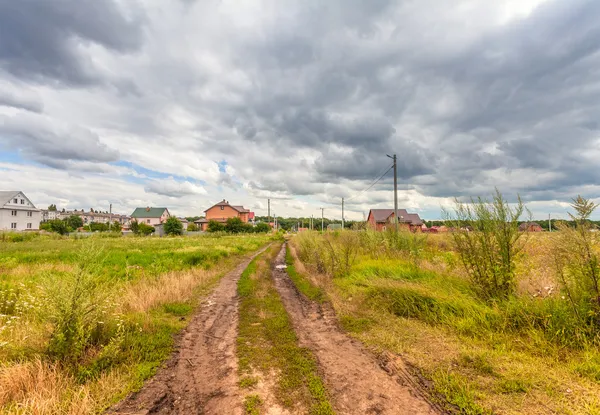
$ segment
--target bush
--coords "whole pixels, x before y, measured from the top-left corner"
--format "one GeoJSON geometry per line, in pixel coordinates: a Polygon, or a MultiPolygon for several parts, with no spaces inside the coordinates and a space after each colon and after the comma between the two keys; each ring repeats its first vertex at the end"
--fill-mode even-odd
{"type": "Polygon", "coordinates": [[[564,223],[558,223],[557,226],[560,231],[554,242],[554,256],[557,275],[562,288],[572,307],[572,311],[581,323],[595,326],[596,330],[600,329],[600,259],[597,253],[597,248],[600,241],[597,232],[593,231],[595,227],[588,219],[598,205],[580,196],[574,199],[572,204],[575,214],[568,213],[576,226],[571,227],[564,223]]]}
{"type": "Polygon", "coordinates": [[[91,222],[89,225],[89,228],[91,232],[104,232],[108,231],[108,224],[91,222]]]}
{"type": "Polygon", "coordinates": [[[194,232],[199,231],[199,226],[192,222],[188,224],[187,231],[190,232],[194,232]]]}
{"type": "Polygon", "coordinates": [[[166,234],[169,235],[182,235],[183,233],[183,225],[180,220],[173,216],[167,219],[164,224],[164,229],[166,234]]]}
{"type": "Polygon", "coordinates": [[[139,223],[138,221],[134,219],[135,220],[131,220],[130,225],[130,230],[136,235],[140,234],[139,233],[139,223]]]}
{"type": "Polygon", "coordinates": [[[225,230],[225,225],[223,225],[223,224],[213,220],[210,220],[208,224],[207,231],[212,233],[213,232],[221,232],[225,230]]]}
{"type": "Polygon", "coordinates": [[[137,227],[138,233],[139,234],[146,236],[147,236],[155,232],[155,228],[152,226],[148,225],[144,223],[139,223],[137,227]]]}
{"type": "Polygon", "coordinates": [[[271,229],[271,228],[267,223],[261,222],[262,223],[258,223],[254,228],[254,232],[257,233],[266,233],[270,231],[271,229]]]}
{"type": "Polygon", "coordinates": [[[456,200],[456,206],[453,213],[444,210],[446,222],[457,231],[451,233],[456,250],[465,269],[483,298],[506,298],[515,291],[515,269],[516,259],[523,247],[521,239],[522,234],[518,228],[519,218],[523,215],[525,208],[520,198],[515,208],[511,208],[497,189],[491,202],[480,197],[476,199],[471,198],[470,203],[463,203],[456,200]]]}
{"type": "Polygon", "coordinates": [[[122,230],[122,226],[120,222],[116,221],[115,221],[111,224],[110,229],[113,232],[121,232],[122,230]]]}
{"type": "Polygon", "coordinates": [[[248,230],[248,225],[242,222],[242,220],[238,217],[228,218],[225,227],[225,231],[229,233],[242,233],[248,230]]]}
{"type": "Polygon", "coordinates": [[[60,234],[61,235],[65,235],[70,232],[71,229],[69,227],[65,221],[58,219],[54,220],[52,220],[45,223],[43,227],[43,229],[60,234]]]}
{"type": "Polygon", "coordinates": [[[51,356],[68,364],[75,364],[81,359],[89,348],[107,344],[110,339],[107,333],[107,319],[111,310],[110,293],[108,281],[103,278],[100,258],[101,252],[90,246],[79,251],[77,259],[77,266],[73,271],[56,278],[49,278],[44,290],[45,307],[43,309],[45,319],[49,320],[53,327],[48,346],[48,352],[51,356]]]}

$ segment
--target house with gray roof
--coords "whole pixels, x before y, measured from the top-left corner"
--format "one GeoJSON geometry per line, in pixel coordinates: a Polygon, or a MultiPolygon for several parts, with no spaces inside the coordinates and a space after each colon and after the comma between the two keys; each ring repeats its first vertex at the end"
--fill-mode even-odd
{"type": "Polygon", "coordinates": [[[23,192],[14,190],[16,191],[0,191],[0,231],[4,230],[13,231],[22,231],[39,230],[39,226],[41,221],[41,211],[25,196],[23,192]]]}

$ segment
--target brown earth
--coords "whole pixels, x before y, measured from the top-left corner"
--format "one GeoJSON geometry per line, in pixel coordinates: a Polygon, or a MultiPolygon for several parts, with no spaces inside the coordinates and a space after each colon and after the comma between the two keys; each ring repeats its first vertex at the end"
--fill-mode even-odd
{"type": "Polygon", "coordinates": [[[321,304],[309,300],[300,294],[284,269],[276,269],[276,265],[285,265],[285,244],[276,258],[273,273],[275,285],[290,316],[301,346],[311,349],[318,362],[322,376],[330,395],[336,413],[352,415],[375,414],[413,415],[420,414],[438,414],[442,412],[427,400],[406,370],[401,359],[392,359],[388,355],[384,361],[379,360],[369,352],[357,341],[344,334],[339,327],[334,310],[327,304],[321,304]]]}
{"type": "Polygon", "coordinates": [[[237,335],[238,315],[237,281],[252,259],[264,251],[265,247],[239,264],[235,269],[224,276],[210,296],[206,298],[177,342],[175,351],[155,376],[138,392],[133,394],[109,411],[108,414],[137,415],[160,414],[243,414],[241,396],[238,385],[237,366],[235,347],[237,335]]]}

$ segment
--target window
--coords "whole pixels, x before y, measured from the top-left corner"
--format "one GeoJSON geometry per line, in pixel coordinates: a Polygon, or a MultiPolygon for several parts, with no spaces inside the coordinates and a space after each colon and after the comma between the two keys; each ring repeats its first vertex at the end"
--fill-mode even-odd
{"type": "Polygon", "coordinates": [[[11,212],[11,216],[17,216],[17,212],[16,210],[12,210],[11,212]]]}
{"type": "Polygon", "coordinates": [[[17,227],[17,223],[11,223],[11,229],[16,229],[17,227]]]}
{"type": "Polygon", "coordinates": [[[21,204],[23,205],[25,203],[24,199],[21,199],[21,204]]]}
{"type": "Polygon", "coordinates": [[[28,211],[27,214],[28,217],[32,217],[32,212],[30,211],[28,211]]]}
{"type": "Polygon", "coordinates": [[[14,200],[13,198],[13,203],[16,204],[18,203],[18,199],[16,197],[14,200]]]}
{"type": "Polygon", "coordinates": [[[28,229],[32,229],[32,223],[27,223],[27,227],[28,229]]]}
{"type": "Polygon", "coordinates": [[[224,206],[220,206],[221,210],[224,210],[224,206]]]}
{"type": "Polygon", "coordinates": [[[147,223],[149,224],[150,223],[150,219],[147,219],[147,223]]]}

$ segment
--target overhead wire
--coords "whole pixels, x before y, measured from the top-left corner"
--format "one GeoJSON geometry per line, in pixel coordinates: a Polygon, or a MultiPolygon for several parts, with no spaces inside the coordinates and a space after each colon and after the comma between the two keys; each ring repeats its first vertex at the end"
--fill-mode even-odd
{"type": "Polygon", "coordinates": [[[366,188],[362,191],[355,195],[351,197],[343,199],[346,201],[349,201],[354,199],[360,196],[369,190],[376,184],[392,169],[394,165],[392,164],[381,174],[366,188]]]}

